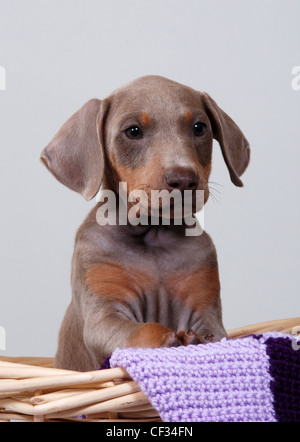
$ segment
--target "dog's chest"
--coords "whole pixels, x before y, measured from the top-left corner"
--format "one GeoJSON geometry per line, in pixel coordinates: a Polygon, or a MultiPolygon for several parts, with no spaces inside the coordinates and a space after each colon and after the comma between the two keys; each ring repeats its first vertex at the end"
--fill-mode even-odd
{"type": "Polygon", "coordinates": [[[158,322],[174,329],[185,328],[193,324],[199,312],[205,310],[219,292],[219,279],[214,248],[208,235],[202,239],[198,238],[179,238],[171,234],[159,231],[151,231],[144,239],[143,243],[137,251],[130,250],[126,264],[127,270],[132,282],[131,296],[128,300],[128,304],[134,313],[136,319],[142,322],[158,322]]]}
{"type": "Polygon", "coordinates": [[[152,275],[157,275],[160,280],[166,281],[166,277],[170,281],[174,277],[180,276],[180,274],[189,273],[200,268],[210,268],[216,266],[216,259],[214,246],[209,236],[204,231],[202,236],[194,237],[189,237],[182,234],[182,230],[178,231],[161,228],[153,229],[149,229],[139,242],[133,247],[126,247],[126,256],[130,256],[130,261],[134,264],[134,268],[144,270],[146,267],[152,275]]]}
{"type": "Polygon", "coordinates": [[[146,234],[134,237],[125,236],[117,243],[107,235],[98,242],[98,237],[94,237],[95,257],[94,263],[88,267],[85,276],[85,284],[89,291],[102,298],[112,300],[122,306],[122,310],[129,318],[142,322],[159,322],[174,329],[185,328],[192,325],[196,315],[207,308],[219,292],[219,282],[215,250],[212,241],[206,233],[199,237],[185,237],[175,231],[164,229],[149,229],[146,234]]]}

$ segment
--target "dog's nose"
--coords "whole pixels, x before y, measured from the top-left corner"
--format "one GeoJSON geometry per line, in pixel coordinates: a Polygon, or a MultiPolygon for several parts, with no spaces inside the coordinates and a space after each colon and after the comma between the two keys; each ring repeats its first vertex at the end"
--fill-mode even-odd
{"type": "Polygon", "coordinates": [[[185,190],[195,190],[198,186],[198,176],[193,170],[189,169],[180,168],[176,168],[168,171],[165,176],[165,182],[167,186],[168,190],[173,191],[171,190],[177,189],[182,192],[185,190]]]}

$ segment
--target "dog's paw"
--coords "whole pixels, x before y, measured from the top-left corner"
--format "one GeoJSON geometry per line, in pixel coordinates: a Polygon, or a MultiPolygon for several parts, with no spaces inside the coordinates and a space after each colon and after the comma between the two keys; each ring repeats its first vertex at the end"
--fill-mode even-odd
{"type": "Polygon", "coordinates": [[[165,336],[163,341],[162,346],[170,347],[174,347],[192,345],[204,344],[213,341],[213,335],[200,336],[197,333],[190,329],[189,331],[183,330],[176,333],[174,331],[169,334],[165,336]]]}
{"type": "Polygon", "coordinates": [[[188,330],[183,330],[176,332],[165,326],[158,323],[145,323],[140,326],[130,337],[126,343],[126,347],[154,348],[163,347],[173,347],[203,344],[214,340],[214,335],[207,335],[203,336],[190,329],[188,330]]]}

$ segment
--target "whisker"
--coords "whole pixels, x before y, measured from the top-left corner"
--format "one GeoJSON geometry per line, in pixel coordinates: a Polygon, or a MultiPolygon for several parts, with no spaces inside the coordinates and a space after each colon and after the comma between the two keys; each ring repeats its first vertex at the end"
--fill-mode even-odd
{"type": "Polygon", "coordinates": [[[212,187],[208,187],[211,189],[215,192],[218,192],[216,193],[221,194],[221,191],[212,187]]]}
{"type": "Polygon", "coordinates": [[[212,181],[208,181],[208,185],[209,184],[217,185],[221,187],[227,187],[223,184],[222,184],[212,181]]]}
{"type": "Polygon", "coordinates": [[[212,199],[212,201],[218,204],[220,204],[220,203],[219,199],[218,201],[214,194],[210,192],[210,195],[212,199]]]}
{"type": "Polygon", "coordinates": [[[214,188],[210,186],[209,187],[209,195],[212,197],[213,201],[219,204],[220,204],[220,200],[221,192],[214,188]],[[220,195],[215,195],[214,191],[215,192],[216,192],[220,195]]]}

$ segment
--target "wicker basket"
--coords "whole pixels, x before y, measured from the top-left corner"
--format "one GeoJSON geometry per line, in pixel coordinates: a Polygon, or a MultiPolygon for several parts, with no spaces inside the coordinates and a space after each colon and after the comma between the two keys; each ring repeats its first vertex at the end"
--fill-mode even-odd
{"type": "MultiPolygon", "coordinates": [[[[158,412],[151,405],[147,396],[143,394],[137,383],[132,380],[123,368],[117,368],[83,373],[53,368],[53,358],[18,358],[0,357],[0,422],[18,421],[47,422],[79,421],[84,422],[161,422],[158,412]]],[[[256,324],[228,331],[229,338],[235,338],[254,333],[262,333],[270,331],[280,331],[284,333],[292,333],[300,329],[300,318],[293,318],[256,324]]]]}

